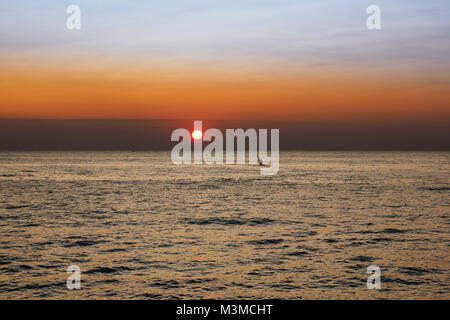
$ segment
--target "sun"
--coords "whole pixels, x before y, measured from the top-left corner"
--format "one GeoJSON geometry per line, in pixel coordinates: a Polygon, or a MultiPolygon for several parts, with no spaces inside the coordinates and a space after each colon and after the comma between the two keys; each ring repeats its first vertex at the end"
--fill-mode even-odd
{"type": "Polygon", "coordinates": [[[194,140],[198,140],[202,139],[202,135],[203,136],[201,131],[199,130],[194,130],[192,133],[192,137],[194,140]]]}

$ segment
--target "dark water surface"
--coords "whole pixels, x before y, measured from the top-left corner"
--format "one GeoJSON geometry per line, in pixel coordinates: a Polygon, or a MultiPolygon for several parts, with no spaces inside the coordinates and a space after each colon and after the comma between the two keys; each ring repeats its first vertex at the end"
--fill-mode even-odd
{"type": "Polygon", "coordinates": [[[248,165],[174,166],[168,152],[3,152],[0,156],[0,298],[133,298],[137,299],[198,298],[352,298],[450,298],[450,153],[407,152],[282,152],[279,175],[261,176],[257,167],[248,165]],[[81,290],[66,289],[67,268],[70,264],[81,267],[81,290]],[[378,265],[381,269],[381,290],[367,290],[368,265],[378,265]]]}

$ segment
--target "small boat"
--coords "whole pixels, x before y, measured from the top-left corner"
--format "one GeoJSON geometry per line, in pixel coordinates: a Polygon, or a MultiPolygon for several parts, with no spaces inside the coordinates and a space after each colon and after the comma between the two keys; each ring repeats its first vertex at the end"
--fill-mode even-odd
{"type": "Polygon", "coordinates": [[[268,165],[263,163],[259,157],[258,158],[257,164],[260,166],[264,167],[268,167],[268,165]]]}

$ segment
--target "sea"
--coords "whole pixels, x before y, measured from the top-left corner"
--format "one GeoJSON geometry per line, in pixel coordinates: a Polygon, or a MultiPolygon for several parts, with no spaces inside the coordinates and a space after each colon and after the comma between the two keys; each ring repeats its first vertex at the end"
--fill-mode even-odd
{"type": "Polygon", "coordinates": [[[107,152],[68,151],[64,152],[0,152],[0,299],[450,299],[450,152],[280,152],[280,171],[274,176],[262,176],[257,165],[173,165],[168,151],[148,152],[115,151],[107,152]],[[79,270],[79,289],[69,288],[68,282],[73,284],[73,266],[79,270]],[[375,283],[374,276],[378,277],[379,289],[368,288],[375,283]]]}

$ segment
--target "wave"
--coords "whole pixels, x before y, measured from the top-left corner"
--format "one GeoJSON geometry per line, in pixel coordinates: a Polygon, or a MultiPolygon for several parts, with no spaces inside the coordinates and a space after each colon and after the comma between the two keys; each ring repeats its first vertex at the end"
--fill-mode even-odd
{"type": "Polygon", "coordinates": [[[201,225],[208,225],[212,224],[225,225],[248,225],[252,226],[269,224],[275,222],[275,220],[267,218],[243,218],[235,219],[237,218],[217,217],[213,217],[209,218],[186,218],[181,220],[188,224],[201,225]]]}

